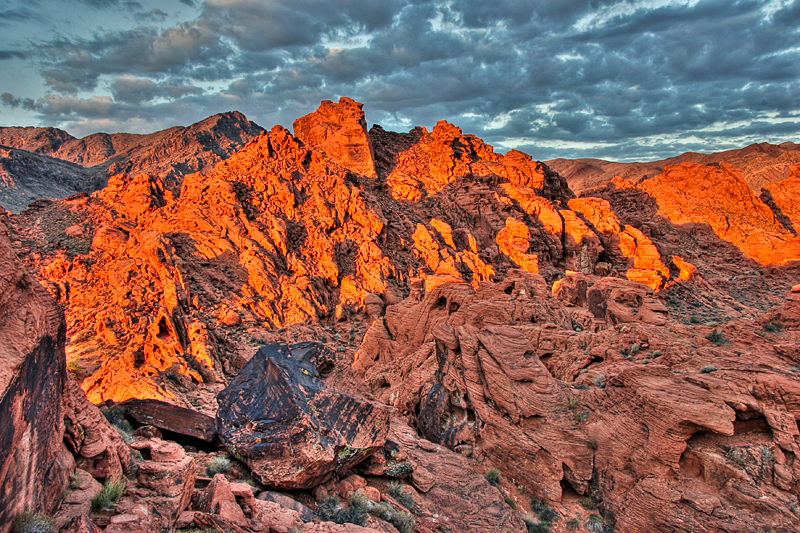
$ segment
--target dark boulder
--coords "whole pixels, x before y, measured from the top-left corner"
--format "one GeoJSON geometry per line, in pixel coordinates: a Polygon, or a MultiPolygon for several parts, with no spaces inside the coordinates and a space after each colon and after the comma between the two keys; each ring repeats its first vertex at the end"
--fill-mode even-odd
{"type": "Polygon", "coordinates": [[[305,489],[315,487],[363,460],[384,446],[388,429],[389,415],[388,408],[327,389],[319,378],[319,370],[331,364],[333,354],[318,343],[300,343],[295,345],[273,344],[261,348],[236,377],[218,396],[217,429],[221,440],[232,454],[250,466],[255,477],[264,485],[281,489],[305,489]]]}

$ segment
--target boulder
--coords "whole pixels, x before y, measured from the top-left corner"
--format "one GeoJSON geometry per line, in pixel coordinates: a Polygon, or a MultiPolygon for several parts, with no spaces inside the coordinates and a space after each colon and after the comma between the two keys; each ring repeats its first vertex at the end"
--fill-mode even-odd
{"type": "Polygon", "coordinates": [[[163,430],[200,439],[212,443],[217,436],[215,419],[194,410],[157,400],[143,400],[131,399],[113,405],[124,410],[126,415],[140,424],[150,425],[163,430]]]}
{"type": "Polygon", "coordinates": [[[146,441],[139,441],[131,445],[141,452],[145,460],[140,463],[137,475],[138,482],[143,486],[169,498],[179,498],[177,509],[175,513],[176,517],[185,507],[194,489],[196,469],[194,458],[186,455],[182,448],[175,443],[162,441],[158,439],[151,439],[146,441]]]}
{"type": "Polygon", "coordinates": [[[245,526],[249,523],[240,506],[238,505],[230,484],[223,474],[216,474],[212,481],[199,497],[196,507],[198,511],[205,513],[210,513],[232,522],[240,526],[245,526]]]}
{"type": "Polygon", "coordinates": [[[333,357],[324,347],[316,343],[300,343],[295,345],[273,344],[261,348],[236,377],[218,396],[217,428],[222,442],[234,456],[250,466],[255,477],[265,485],[282,489],[313,488],[363,460],[384,445],[388,428],[388,408],[327,389],[319,379],[319,368],[333,357]]]}

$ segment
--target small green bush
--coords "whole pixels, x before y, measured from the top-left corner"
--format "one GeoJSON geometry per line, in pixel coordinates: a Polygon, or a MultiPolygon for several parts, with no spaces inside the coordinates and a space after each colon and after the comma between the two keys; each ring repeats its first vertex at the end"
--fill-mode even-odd
{"type": "Polygon", "coordinates": [[[765,324],[764,323],[763,329],[765,332],[770,333],[778,333],[783,330],[783,325],[777,322],[770,322],[765,324]]]}
{"type": "Polygon", "coordinates": [[[501,483],[501,479],[500,472],[497,468],[492,468],[486,471],[485,476],[486,480],[493,486],[497,486],[501,483]]]}
{"type": "Polygon", "coordinates": [[[416,504],[414,497],[410,494],[402,490],[404,484],[398,483],[392,483],[389,488],[388,494],[403,506],[412,511],[416,504]]]}
{"type": "Polygon", "coordinates": [[[586,497],[581,501],[581,505],[586,509],[591,511],[596,510],[597,510],[598,506],[596,501],[591,497],[586,497]]]}
{"type": "Polygon", "coordinates": [[[581,522],[579,519],[573,518],[566,523],[566,526],[569,531],[573,531],[578,530],[581,526],[581,522]]]}
{"type": "Polygon", "coordinates": [[[719,346],[725,345],[729,343],[725,337],[724,333],[715,328],[711,333],[706,336],[706,339],[712,342],[714,345],[719,346]]]}
{"type": "Polygon", "coordinates": [[[57,529],[55,521],[50,515],[31,511],[24,511],[16,516],[12,523],[11,528],[11,533],[55,533],[57,529]]]}
{"type": "Polygon", "coordinates": [[[593,533],[603,533],[604,527],[605,525],[603,519],[599,515],[593,514],[587,518],[586,525],[587,530],[593,533]]]}
{"type": "Polygon", "coordinates": [[[415,519],[410,513],[399,510],[386,502],[381,502],[371,506],[370,514],[393,525],[400,533],[413,533],[415,526],[415,519]]]}
{"type": "Polygon", "coordinates": [[[568,407],[570,410],[574,410],[578,408],[580,404],[580,402],[579,398],[575,397],[571,397],[568,401],[568,407]]]}
{"type": "Polygon", "coordinates": [[[700,322],[699,318],[695,315],[692,315],[690,318],[690,323],[695,324],[699,324],[700,322]]]}
{"type": "Polygon", "coordinates": [[[515,501],[511,498],[509,497],[505,497],[505,502],[514,510],[516,510],[517,509],[517,505],[515,501]]]}
{"type": "Polygon", "coordinates": [[[700,373],[702,374],[706,374],[714,372],[718,370],[715,366],[711,365],[707,365],[700,369],[700,373]]]}
{"type": "Polygon", "coordinates": [[[731,447],[725,455],[728,459],[732,461],[742,467],[745,467],[749,462],[749,458],[745,450],[739,448],[731,447]]]}
{"type": "Polygon", "coordinates": [[[124,492],[125,486],[125,479],[120,479],[118,480],[106,480],[106,481],[103,487],[91,500],[91,507],[92,511],[100,511],[104,509],[111,508],[120,498],[124,492]]]}
{"type": "Polygon", "coordinates": [[[227,472],[230,466],[230,461],[227,457],[223,456],[216,456],[211,459],[207,464],[205,471],[208,476],[212,477],[217,474],[221,474],[227,472]]]}
{"type": "Polygon", "coordinates": [[[560,515],[549,506],[537,498],[531,498],[531,510],[538,516],[541,521],[550,523],[560,519],[560,515]]]}
{"type": "Polygon", "coordinates": [[[599,374],[594,378],[593,382],[596,386],[602,389],[604,389],[606,385],[605,386],[604,378],[605,380],[605,375],[603,374],[599,374]]]}

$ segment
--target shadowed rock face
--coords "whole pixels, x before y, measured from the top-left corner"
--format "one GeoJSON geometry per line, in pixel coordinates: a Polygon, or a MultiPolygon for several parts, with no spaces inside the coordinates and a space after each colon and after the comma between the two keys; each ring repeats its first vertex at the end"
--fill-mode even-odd
{"type": "Polygon", "coordinates": [[[56,508],[68,482],[70,462],[62,444],[64,428],[61,400],[66,374],[64,354],[65,324],[57,305],[25,270],[12,250],[5,221],[0,219],[0,483],[3,489],[0,493],[0,530],[5,531],[16,514],[27,509],[40,509],[52,513],[56,508]]]}
{"type": "Polygon", "coordinates": [[[258,480],[268,486],[283,489],[313,488],[361,461],[384,445],[389,423],[389,409],[329,390],[319,380],[319,370],[331,365],[331,355],[316,343],[301,343],[290,346],[277,344],[262,347],[225,390],[218,395],[217,427],[221,440],[234,456],[249,464],[258,480]]]}

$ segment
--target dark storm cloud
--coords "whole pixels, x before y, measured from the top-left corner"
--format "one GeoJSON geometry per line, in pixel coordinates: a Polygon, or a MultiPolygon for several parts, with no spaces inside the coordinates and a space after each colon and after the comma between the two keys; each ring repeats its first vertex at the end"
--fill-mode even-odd
{"type": "Polygon", "coordinates": [[[0,60],[17,59],[25,59],[25,54],[21,52],[12,50],[0,50],[0,60]]]}
{"type": "Polygon", "coordinates": [[[166,20],[169,16],[168,14],[160,9],[154,9],[147,12],[142,11],[133,13],[133,17],[136,21],[140,23],[153,22],[162,22],[166,20]]]}
{"type": "MultiPolygon", "coordinates": [[[[14,8],[0,10],[0,27],[10,26],[22,22],[32,21],[41,22],[45,21],[45,17],[38,11],[28,6],[19,6],[14,8]]],[[[33,4],[36,5],[35,1],[33,4]]]]}
{"type": "MultiPolygon", "coordinates": [[[[128,30],[99,32],[88,38],[63,37],[42,43],[29,53],[41,61],[40,72],[53,94],[35,104],[42,117],[86,128],[106,122],[138,120],[147,125],[201,119],[203,114],[236,107],[264,126],[291,120],[316,108],[320,100],[346,95],[364,102],[368,119],[401,129],[446,118],[491,142],[526,148],[536,157],[591,155],[629,159],[653,155],[673,155],[685,149],[713,149],[726,143],[789,138],[798,132],[800,57],[800,1],[569,0],[541,3],[512,0],[391,1],[357,0],[206,0],[196,19],[164,29],[146,25],[165,18],[165,11],[139,9],[134,15],[142,25],[128,30]],[[105,90],[111,97],[79,98],[78,93],[105,90]]],[[[97,8],[119,8],[132,3],[119,0],[83,0],[97,8]]],[[[188,6],[201,5],[193,0],[181,0],[188,6]]]]}

